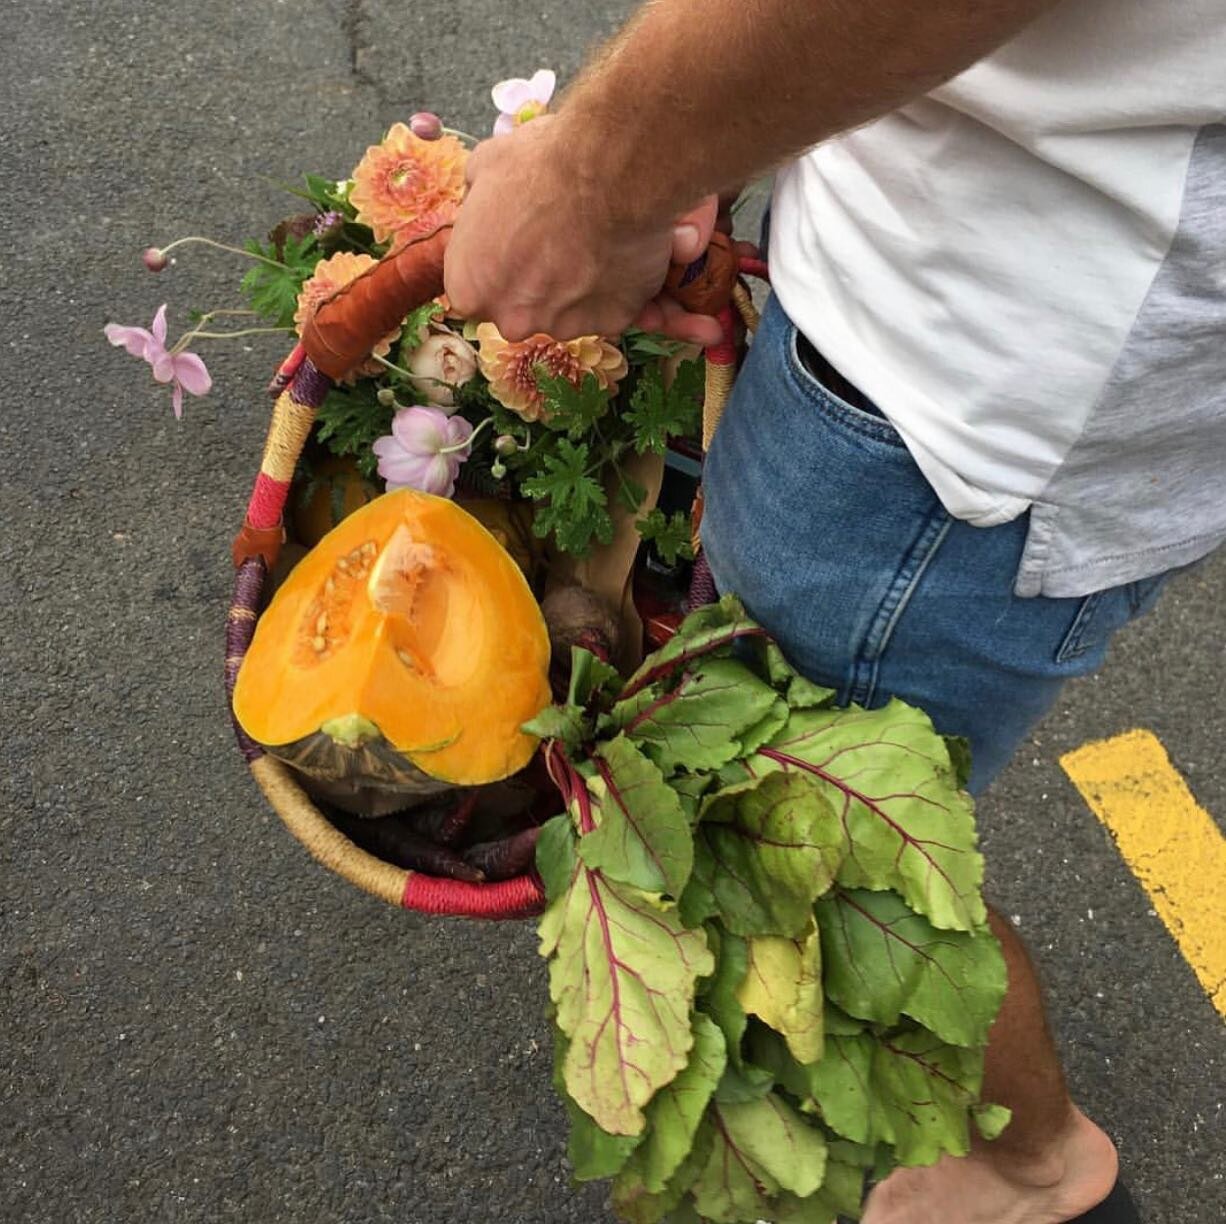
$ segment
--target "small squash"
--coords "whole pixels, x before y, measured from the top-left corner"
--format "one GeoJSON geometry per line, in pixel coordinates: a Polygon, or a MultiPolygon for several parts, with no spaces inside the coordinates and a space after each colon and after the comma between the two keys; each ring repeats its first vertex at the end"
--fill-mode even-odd
{"type": "Polygon", "coordinates": [[[292,522],[295,538],[308,548],[313,547],[334,527],[355,511],[379,496],[380,490],[374,481],[363,476],[353,458],[330,457],[312,467],[309,479],[304,486],[295,488],[292,522]]]}
{"type": "Polygon", "coordinates": [[[530,502],[488,497],[459,500],[464,509],[479,521],[508,552],[531,582],[542,559],[541,541],[532,533],[533,507],[530,502]]]}
{"type": "Polygon", "coordinates": [[[479,785],[505,778],[525,766],[537,742],[518,728],[549,703],[549,641],[542,614],[519,567],[481,524],[454,502],[405,488],[384,495],[351,514],[294,567],[262,616],[236,682],[233,701],[236,719],[249,736],[295,767],[320,778],[373,784],[422,796],[460,785],[479,785]]]}

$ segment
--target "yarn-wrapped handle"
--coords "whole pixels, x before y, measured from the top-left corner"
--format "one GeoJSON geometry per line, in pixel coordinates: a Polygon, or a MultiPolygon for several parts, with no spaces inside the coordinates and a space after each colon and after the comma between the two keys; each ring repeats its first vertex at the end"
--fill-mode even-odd
{"type": "Polygon", "coordinates": [[[400,328],[408,314],[443,292],[443,259],[452,228],[449,223],[386,254],[381,260],[323,302],[303,329],[302,341],[308,357],[317,369],[336,382],[366,358],[381,338],[400,328]]]}
{"type": "MultiPolygon", "coordinates": [[[[398,329],[408,314],[444,291],[444,254],[453,228],[449,223],[386,254],[379,262],[324,301],[304,328],[302,340],[306,353],[316,369],[337,381],[365,359],[381,338],[398,329]]],[[[728,237],[716,232],[708,249],[690,265],[671,265],[665,284],[670,294],[688,310],[717,316],[728,305],[738,277],[737,261],[728,237]]]]}

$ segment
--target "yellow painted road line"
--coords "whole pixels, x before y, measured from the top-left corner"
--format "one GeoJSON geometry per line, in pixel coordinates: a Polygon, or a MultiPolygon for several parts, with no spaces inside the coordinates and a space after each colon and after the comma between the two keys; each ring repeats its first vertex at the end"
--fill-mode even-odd
{"type": "Polygon", "coordinates": [[[1208,812],[1199,805],[1158,739],[1149,731],[1133,730],[1108,740],[1089,743],[1063,756],[1059,762],[1100,821],[1109,829],[1127,863],[1148,894],[1153,905],[1220,1014],[1226,1017],[1226,841],[1208,812]]]}

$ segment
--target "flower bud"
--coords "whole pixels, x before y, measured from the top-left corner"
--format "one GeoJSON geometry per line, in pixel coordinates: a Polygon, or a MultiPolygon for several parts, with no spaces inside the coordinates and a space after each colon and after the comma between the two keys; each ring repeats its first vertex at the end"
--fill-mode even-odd
{"type": "Polygon", "coordinates": [[[395,404],[395,393],[393,389],[389,387],[383,387],[378,390],[376,397],[379,404],[384,407],[389,407],[395,404]]]}
{"type": "Polygon", "coordinates": [[[159,272],[165,269],[169,262],[169,258],[157,247],[148,247],[142,253],[142,260],[146,268],[152,272],[159,272]]]}
{"type": "Polygon", "coordinates": [[[410,117],[409,126],[414,135],[423,140],[431,141],[439,139],[443,133],[443,124],[437,115],[431,112],[417,112],[410,117]]]}
{"type": "Polygon", "coordinates": [[[495,460],[491,467],[491,474],[495,480],[501,480],[506,476],[507,470],[505,464],[500,460],[495,460]]]}
{"type": "Polygon", "coordinates": [[[494,443],[494,449],[497,454],[501,456],[509,456],[515,454],[519,448],[519,444],[513,436],[508,434],[498,435],[494,443]]]}
{"type": "Polygon", "coordinates": [[[464,384],[474,377],[477,367],[476,350],[460,337],[448,331],[427,336],[413,352],[408,363],[415,390],[424,403],[451,409],[455,406],[454,388],[464,384]]]}

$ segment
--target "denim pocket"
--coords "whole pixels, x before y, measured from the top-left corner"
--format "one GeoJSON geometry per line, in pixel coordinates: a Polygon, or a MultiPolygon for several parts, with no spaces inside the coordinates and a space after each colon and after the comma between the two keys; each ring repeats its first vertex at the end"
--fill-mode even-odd
{"type": "Polygon", "coordinates": [[[1156,603],[1170,574],[1164,573],[1117,587],[1092,593],[1081,600],[1071,625],[1055,655],[1056,663],[1072,662],[1093,652],[1104,651],[1112,636],[1132,620],[1150,611],[1156,603]]]}
{"type": "Polygon", "coordinates": [[[904,450],[906,446],[898,432],[886,418],[863,410],[847,402],[833,393],[810,372],[800,357],[798,345],[799,330],[789,320],[785,343],[787,370],[796,387],[833,422],[870,439],[904,450]]]}

